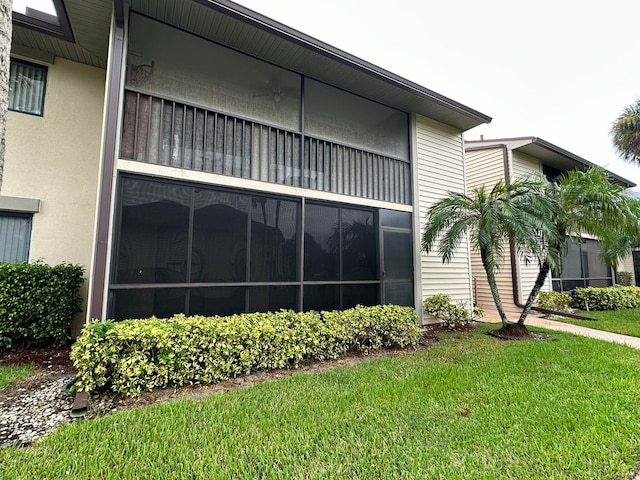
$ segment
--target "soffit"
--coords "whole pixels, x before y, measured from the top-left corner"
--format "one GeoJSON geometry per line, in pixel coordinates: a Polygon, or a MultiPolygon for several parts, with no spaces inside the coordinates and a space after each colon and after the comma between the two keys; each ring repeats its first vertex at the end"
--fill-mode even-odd
{"type": "MultiPolygon", "coordinates": [[[[595,164],[579,156],[565,150],[537,137],[533,137],[532,142],[517,148],[517,150],[538,158],[545,164],[562,171],[579,170],[584,171],[595,165],[595,164]]],[[[610,177],[618,183],[626,187],[635,187],[635,183],[625,178],[607,170],[610,177]]]]}
{"type": "Polygon", "coordinates": [[[89,65],[105,69],[107,61],[109,36],[112,7],[112,0],[64,0],[68,18],[75,38],[74,43],[21,26],[13,25],[12,48],[15,52],[34,50],[89,65]]]}

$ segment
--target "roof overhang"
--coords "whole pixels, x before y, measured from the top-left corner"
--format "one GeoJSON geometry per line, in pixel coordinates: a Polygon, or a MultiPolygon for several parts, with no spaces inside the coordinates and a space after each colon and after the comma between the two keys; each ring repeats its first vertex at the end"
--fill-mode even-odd
{"type": "MultiPolygon", "coordinates": [[[[491,121],[490,117],[417,84],[229,0],[173,0],[170,6],[147,0],[124,1],[124,7],[255,57],[408,113],[417,113],[464,131],[491,121]]],[[[117,21],[122,14],[123,0],[63,0],[75,39],[73,43],[16,25],[14,29],[14,50],[21,48],[42,50],[46,53],[106,69],[110,21],[114,7],[117,21]]]]}
{"type": "MultiPolygon", "coordinates": [[[[516,137],[511,138],[465,141],[465,148],[470,151],[479,149],[500,148],[504,146],[513,151],[518,151],[538,159],[544,164],[563,172],[574,170],[579,170],[584,171],[596,164],[538,137],[516,137]]],[[[618,183],[626,187],[635,187],[635,183],[612,172],[608,171],[609,176],[618,183]]]]}

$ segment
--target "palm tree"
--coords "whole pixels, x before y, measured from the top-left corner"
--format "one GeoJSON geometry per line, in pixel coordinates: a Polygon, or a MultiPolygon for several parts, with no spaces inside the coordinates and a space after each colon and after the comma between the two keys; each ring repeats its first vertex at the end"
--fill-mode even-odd
{"type": "Polygon", "coordinates": [[[614,283],[618,283],[618,273],[617,268],[620,260],[631,250],[637,247],[638,240],[627,235],[617,237],[613,238],[613,237],[601,239],[600,244],[600,256],[604,264],[608,267],[612,269],[614,276],[614,283]]]}
{"type": "Polygon", "coordinates": [[[566,251],[566,237],[580,238],[584,234],[589,234],[600,239],[606,247],[601,253],[605,260],[611,262],[616,261],[630,250],[632,243],[624,241],[625,238],[638,238],[640,215],[640,201],[624,194],[624,187],[611,182],[606,171],[599,167],[592,167],[585,172],[572,171],[559,178],[556,183],[548,183],[545,193],[553,206],[549,216],[546,220],[555,231],[554,235],[541,238],[544,244],[543,255],[538,257],[539,271],[535,282],[518,320],[518,324],[523,326],[531,307],[552,269],[558,271],[562,264],[562,257],[566,251]]]}
{"type": "Polygon", "coordinates": [[[618,151],[623,159],[630,162],[640,162],[640,97],[634,103],[626,107],[614,123],[611,132],[613,145],[618,151]]]}
{"type": "Polygon", "coordinates": [[[493,298],[504,328],[509,325],[500,297],[495,278],[496,271],[503,265],[505,249],[510,243],[516,247],[520,254],[528,258],[532,255],[538,258],[546,257],[544,238],[554,238],[555,230],[548,228],[548,223],[544,220],[552,214],[553,205],[548,196],[543,193],[547,184],[546,180],[538,177],[519,180],[510,184],[500,181],[490,191],[484,185],[474,189],[471,196],[450,191],[448,196],[433,205],[429,211],[422,238],[422,249],[428,253],[436,247],[444,262],[448,263],[455,254],[462,240],[468,235],[471,248],[479,252],[493,298]]]}
{"type": "Polygon", "coordinates": [[[10,66],[10,53],[12,33],[12,0],[0,0],[0,189],[2,184],[5,150],[5,142],[6,120],[8,104],[10,66]]]}

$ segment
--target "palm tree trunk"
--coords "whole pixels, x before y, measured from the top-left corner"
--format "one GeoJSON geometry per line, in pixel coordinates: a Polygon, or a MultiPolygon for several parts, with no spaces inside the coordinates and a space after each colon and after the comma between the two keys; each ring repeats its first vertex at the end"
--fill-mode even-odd
{"type": "Polygon", "coordinates": [[[551,266],[549,262],[545,260],[540,269],[533,287],[523,308],[523,310],[519,318],[517,323],[520,325],[524,325],[526,318],[531,310],[531,309],[536,298],[545,282],[551,268],[551,266]]]}
{"type": "Polygon", "coordinates": [[[9,81],[10,69],[10,55],[12,32],[12,0],[0,0],[0,190],[2,186],[3,172],[4,168],[6,119],[8,107],[9,81]]]}
{"type": "Polygon", "coordinates": [[[483,265],[487,278],[487,279],[493,299],[501,319],[502,325],[505,328],[509,323],[500,298],[495,276],[493,269],[488,267],[485,254],[481,251],[481,257],[483,265]]]}

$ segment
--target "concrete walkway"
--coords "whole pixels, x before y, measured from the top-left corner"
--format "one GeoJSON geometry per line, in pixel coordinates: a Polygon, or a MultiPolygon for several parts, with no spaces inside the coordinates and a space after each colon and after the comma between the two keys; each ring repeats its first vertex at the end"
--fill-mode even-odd
{"type": "MultiPolygon", "coordinates": [[[[533,326],[543,328],[550,330],[556,330],[603,340],[611,342],[624,344],[636,349],[640,349],[640,338],[623,335],[565,323],[555,320],[551,320],[536,316],[535,313],[528,316],[525,323],[526,326],[533,326]]],[[[481,318],[480,321],[490,323],[500,323],[499,316],[490,314],[485,317],[481,318]]]]}

